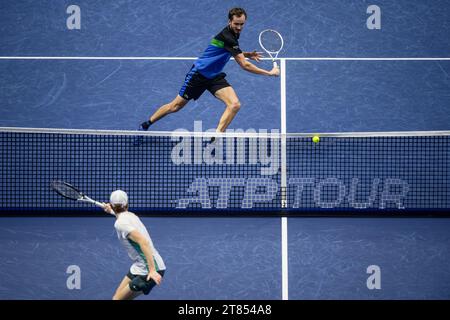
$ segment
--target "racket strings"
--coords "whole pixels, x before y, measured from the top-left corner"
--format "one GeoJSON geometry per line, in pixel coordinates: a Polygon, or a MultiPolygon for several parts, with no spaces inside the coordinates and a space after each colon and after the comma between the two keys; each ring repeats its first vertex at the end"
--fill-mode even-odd
{"type": "Polygon", "coordinates": [[[64,196],[71,199],[76,200],[83,198],[83,195],[77,190],[63,183],[59,182],[54,182],[53,184],[52,182],[52,187],[59,193],[64,196]]]}
{"type": "Polygon", "coordinates": [[[275,53],[281,50],[282,46],[282,40],[281,38],[276,32],[272,31],[266,31],[261,34],[261,44],[267,51],[275,53]]]}

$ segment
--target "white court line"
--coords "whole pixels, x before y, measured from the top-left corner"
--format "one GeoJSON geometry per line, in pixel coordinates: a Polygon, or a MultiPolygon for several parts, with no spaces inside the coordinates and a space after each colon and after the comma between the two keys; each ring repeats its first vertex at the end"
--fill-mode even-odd
{"type": "MultiPolygon", "coordinates": [[[[281,196],[282,200],[282,208],[287,208],[287,174],[286,145],[286,134],[287,130],[286,119],[286,60],[282,58],[280,66],[280,84],[281,88],[280,93],[281,125],[281,190],[283,191],[281,196]]],[[[288,300],[288,239],[287,234],[288,230],[287,225],[287,217],[281,217],[281,233],[282,277],[282,300],[288,300]]]]}
{"type": "Polygon", "coordinates": [[[289,294],[288,285],[288,236],[287,217],[282,217],[281,220],[282,235],[281,233],[282,241],[282,273],[282,300],[289,300],[289,297],[288,292],[289,294]]]}
{"type": "Polygon", "coordinates": [[[296,61],[296,60],[311,61],[316,61],[314,60],[323,61],[435,61],[446,60],[450,61],[450,57],[422,57],[424,58],[418,57],[385,57],[387,58],[379,57],[369,57],[365,58],[361,57],[306,57],[302,58],[280,58],[282,59],[296,61]]]}
{"type": "Polygon", "coordinates": [[[73,56],[25,56],[0,56],[0,60],[193,60],[198,59],[193,57],[113,57],[91,56],[84,56],[79,57],[73,56]]]}
{"type": "MultiPolygon", "coordinates": [[[[0,56],[0,60],[195,60],[199,57],[141,57],[97,56],[0,56]]],[[[284,58],[278,58],[275,60],[300,61],[450,61],[450,57],[373,57],[286,57],[284,58]]],[[[262,60],[273,60],[270,58],[262,58],[262,60]]]]}

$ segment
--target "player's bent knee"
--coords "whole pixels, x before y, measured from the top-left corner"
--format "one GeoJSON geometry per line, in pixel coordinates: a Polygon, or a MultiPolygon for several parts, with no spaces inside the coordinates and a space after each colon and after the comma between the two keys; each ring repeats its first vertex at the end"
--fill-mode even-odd
{"type": "Polygon", "coordinates": [[[180,109],[179,105],[175,104],[171,104],[170,107],[170,112],[176,112],[180,110],[181,108],[180,109]]]}
{"type": "Polygon", "coordinates": [[[232,102],[229,106],[230,109],[234,112],[238,112],[240,109],[241,105],[239,101],[234,101],[236,102],[232,102]]]}

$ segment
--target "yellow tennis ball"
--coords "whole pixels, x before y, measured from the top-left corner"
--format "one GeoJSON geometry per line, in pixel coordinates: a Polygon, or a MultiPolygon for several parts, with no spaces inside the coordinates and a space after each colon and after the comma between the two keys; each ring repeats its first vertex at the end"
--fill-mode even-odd
{"type": "Polygon", "coordinates": [[[314,143],[318,143],[320,140],[319,136],[315,135],[317,136],[313,136],[312,140],[314,143]]]}

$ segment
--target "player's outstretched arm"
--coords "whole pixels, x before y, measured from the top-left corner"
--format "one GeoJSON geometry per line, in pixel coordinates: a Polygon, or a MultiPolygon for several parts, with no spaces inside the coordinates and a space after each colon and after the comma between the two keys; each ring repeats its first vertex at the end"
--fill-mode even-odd
{"type": "Polygon", "coordinates": [[[247,60],[246,60],[244,55],[245,54],[241,53],[234,57],[236,61],[241,67],[243,69],[249,72],[256,74],[271,76],[279,76],[280,71],[278,67],[271,68],[273,69],[269,71],[264,69],[259,68],[247,60]]]}

